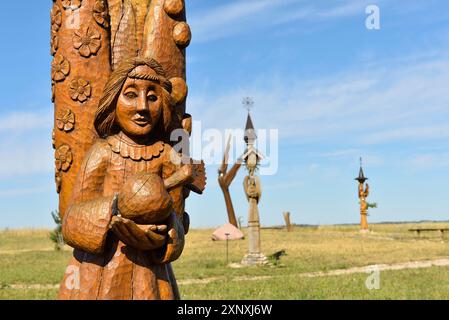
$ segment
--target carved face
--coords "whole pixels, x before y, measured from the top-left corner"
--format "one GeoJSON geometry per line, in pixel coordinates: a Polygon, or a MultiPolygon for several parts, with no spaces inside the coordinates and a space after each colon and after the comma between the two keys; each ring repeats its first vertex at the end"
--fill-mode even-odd
{"type": "MultiPolygon", "coordinates": [[[[150,133],[157,124],[161,116],[162,110],[162,89],[160,85],[154,81],[129,78],[127,77],[117,101],[116,114],[116,121],[124,133],[129,136],[136,137],[141,137],[150,133]]],[[[135,71],[141,74],[157,75],[152,69],[146,66],[138,66],[135,71]]]]}

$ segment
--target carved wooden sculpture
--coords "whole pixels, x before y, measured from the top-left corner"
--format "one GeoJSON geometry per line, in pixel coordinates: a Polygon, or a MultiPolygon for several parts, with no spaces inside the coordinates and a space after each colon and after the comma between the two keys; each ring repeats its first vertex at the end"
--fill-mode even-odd
{"type": "Polygon", "coordinates": [[[360,167],[359,175],[355,180],[359,181],[358,190],[358,195],[360,203],[361,225],[361,231],[368,231],[367,213],[368,209],[368,205],[366,199],[368,197],[369,193],[369,184],[364,182],[369,179],[364,176],[362,165],[360,167]]]}
{"type": "Polygon", "coordinates": [[[227,146],[224,155],[222,164],[218,171],[218,182],[223,192],[224,197],[228,216],[229,223],[233,225],[237,228],[239,227],[237,221],[234,210],[229,190],[229,187],[236,175],[242,163],[242,159],[240,157],[232,167],[229,172],[227,171],[228,165],[229,155],[231,136],[228,139],[227,146]]]}
{"type": "Polygon", "coordinates": [[[185,199],[191,190],[200,194],[205,188],[204,163],[194,164],[183,155],[174,151],[170,135],[174,129],[186,130],[190,135],[192,117],[184,112],[187,89],[185,81],[185,48],[190,42],[190,31],[185,21],[184,0],[56,0],[51,13],[52,51],[52,79],[55,107],[55,128],[52,141],[55,147],[57,188],[60,195],[60,209],[64,239],[75,249],[60,287],[59,299],[175,299],[180,298],[170,262],[179,258],[184,246],[184,238],[189,226],[189,216],[184,210],[185,199]]]}
{"type": "Polygon", "coordinates": [[[287,231],[289,232],[293,231],[293,226],[291,225],[290,216],[290,212],[283,212],[283,216],[285,221],[287,231]]]}
{"type": "Polygon", "coordinates": [[[245,141],[247,145],[247,149],[246,152],[242,158],[245,160],[246,167],[248,171],[248,175],[244,179],[243,185],[246,196],[249,203],[248,220],[248,229],[249,251],[242,260],[242,264],[246,265],[267,264],[269,260],[261,253],[260,240],[260,221],[259,217],[258,204],[262,194],[260,178],[255,174],[259,161],[262,157],[255,147],[254,145],[257,137],[253,125],[249,112],[248,115],[245,132],[245,141]]]}

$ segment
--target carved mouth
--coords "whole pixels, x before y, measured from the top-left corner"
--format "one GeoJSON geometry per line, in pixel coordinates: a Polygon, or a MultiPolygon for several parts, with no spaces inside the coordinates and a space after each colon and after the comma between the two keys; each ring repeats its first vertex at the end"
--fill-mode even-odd
{"type": "Polygon", "coordinates": [[[133,122],[140,126],[145,126],[149,124],[149,120],[147,118],[143,117],[139,117],[134,119],[133,118],[133,122]]]}

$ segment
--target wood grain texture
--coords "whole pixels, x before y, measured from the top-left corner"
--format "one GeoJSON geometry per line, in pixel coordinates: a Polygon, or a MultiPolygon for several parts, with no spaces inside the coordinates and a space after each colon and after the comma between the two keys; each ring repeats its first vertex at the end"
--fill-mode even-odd
{"type": "Polygon", "coordinates": [[[114,69],[124,60],[130,57],[136,56],[139,49],[137,39],[137,29],[138,27],[136,19],[136,13],[131,0],[124,0],[121,11],[122,11],[120,21],[119,19],[117,30],[114,36],[112,46],[112,68],[114,69]]]}
{"type": "Polygon", "coordinates": [[[69,263],[60,286],[59,299],[180,299],[174,274],[170,264],[182,254],[190,221],[185,209],[185,201],[191,190],[202,194],[206,183],[204,163],[195,164],[190,157],[188,165],[172,159],[182,159],[182,154],[175,152],[169,138],[171,131],[183,127],[190,135],[192,124],[192,117],[185,113],[185,103],[188,92],[185,75],[185,48],[190,42],[190,29],[185,20],[184,0],[55,0],[51,15],[51,38],[50,51],[54,58],[52,62],[52,94],[55,105],[55,125],[52,135],[52,142],[55,149],[55,178],[59,195],[63,237],[74,248],[73,257],[69,263]],[[143,98],[132,101],[134,96],[143,98]]]}
{"type": "Polygon", "coordinates": [[[368,224],[367,218],[368,212],[368,205],[366,199],[368,197],[369,193],[369,187],[368,183],[359,183],[358,188],[358,193],[360,204],[360,208],[361,222],[360,226],[362,231],[367,230],[369,229],[368,224]]]}
{"type": "Polygon", "coordinates": [[[61,12],[61,20],[59,28],[52,26],[52,30],[57,29],[56,33],[58,38],[58,48],[55,53],[55,59],[62,56],[69,66],[69,72],[62,78],[58,76],[54,84],[54,105],[55,125],[54,134],[55,148],[58,149],[62,144],[70,147],[73,158],[70,168],[66,171],[57,172],[60,179],[59,210],[61,217],[65,214],[79,168],[86,152],[98,137],[94,129],[92,120],[106,81],[110,73],[110,43],[108,30],[97,24],[92,13],[96,0],[82,0],[80,8],[73,10],[64,8],[61,0],[55,0],[53,10],[61,12]],[[61,130],[58,126],[58,116],[66,110],[70,109],[74,116],[73,130],[61,130]],[[85,45],[75,49],[74,44],[75,32],[86,31],[86,27],[89,27],[89,35],[85,32],[83,41],[87,42],[90,35],[94,42],[90,47],[85,45]],[[84,90],[84,95],[75,96],[71,87],[71,83],[79,79],[88,82],[90,89],[83,87],[78,88],[79,91],[84,90]],[[86,58],[80,54],[80,49],[95,51],[98,46],[98,51],[86,58]]]}
{"type": "MultiPolygon", "coordinates": [[[[186,18],[184,3],[182,0],[182,9],[177,16],[170,16],[164,8],[164,0],[152,0],[148,10],[148,14],[145,22],[142,54],[145,56],[150,56],[157,60],[164,68],[168,78],[172,78],[177,77],[186,80],[186,69],[185,46],[178,46],[174,40],[173,31],[176,25],[180,23],[185,24],[186,18]]],[[[184,102],[179,105],[180,110],[185,114],[185,104],[184,102]]]]}
{"type": "Polygon", "coordinates": [[[147,251],[137,249],[123,243],[109,230],[109,222],[111,221],[114,195],[119,193],[128,180],[135,180],[134,176],[143,170],[154,175],[162,171],[167,178],[180,168],[170,161],[170,149],[166,150],[157,158],[134,160],[130,158],[123,158],[119,153],[115,153],[108,141],[101,139],[94,144],[85,157],[74,190],[71,203],[63,222],[63,233],[67,243],[77,249],[61,284],[59,298],[64,299],[172,299],[179,298],[174,276],[169,263],[179,258],[183,250],[185,241],[184,217],[184,198],[182,192],[182,186],[171,190],[170,195],[174,203],[172,213],[166,221],[168,231],[165,245],[159,249],[147,251]],[[79,283],[78,288],[71,286],[70,278],[76,275],[78,279],[72,282],[79,283]],[[78,272],[72,272],[77,268],[78,272]]]}
{"type": "Polygon", "coordinates": [[[113,197],[103,197],[80,203],[69,207],[62,223],[64,240],[71,246],[87,252],[99,254],[103,252],[107,234],[112,216],[112,207],[113,197]]]}

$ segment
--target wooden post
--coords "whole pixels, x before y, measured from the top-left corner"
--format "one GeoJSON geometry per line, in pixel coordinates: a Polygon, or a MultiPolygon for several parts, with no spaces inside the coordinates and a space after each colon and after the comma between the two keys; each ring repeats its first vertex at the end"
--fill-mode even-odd
{"type": "MultiPolygon", "coordinates": [[[[248,236],[249,248],[248,253],[243,258],[241,264],[244,265],[263,265],[269,263],[267,258],[261,251],[260,228],[260,219],[258,206],[262,193],[260,178],[256,174],[256,170],[261,157],[255,146],[255,141],[257,137],[249,112],[248,113],[244,139],[247,146],[247,150],[242,158],[245,162],[246,167],[248,171],[248,175],[244,179],[243,184],[246,197],[249,203],[248,218],[248,236]]],[[[253,102],[249,99],[244,99],[244,103],[249,107],[253,102]]]]}
{"type": "Polygon", "coordinates": [[[358,190],[358,194],[360,206],[361,224],[360,222],[361,232],[369,232],[367,219],[368,209],[368,204],[366,201],[367,196],[368,198],[369,192],[369,186],[367,182],[365,186],[365,181],[369,179],[364,176],[364,173],[362,167],[362,158],[360,158],[360,166],[359,175],[356,179],[359,183],[358,190]]]}
{"type": "Polygon", "coordinates": [[[290,232],[292,231],[292,226],[290,220],[290,212],[283,212],[283,216],[285,221],[287,231],[290,232]]]}

